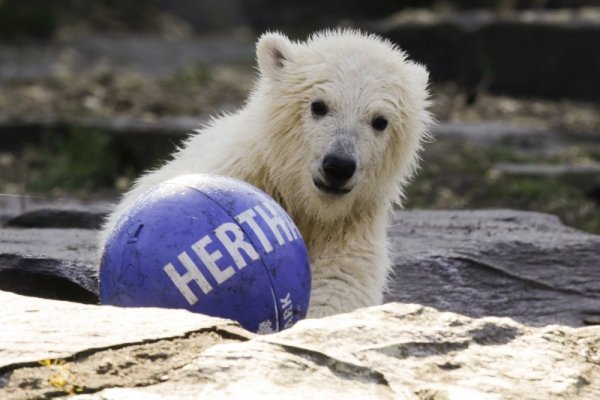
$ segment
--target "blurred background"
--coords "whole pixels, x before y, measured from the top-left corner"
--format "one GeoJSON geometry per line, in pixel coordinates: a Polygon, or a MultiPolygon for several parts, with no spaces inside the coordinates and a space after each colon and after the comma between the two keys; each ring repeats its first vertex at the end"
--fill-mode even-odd
{"type": "Polygon", "coordinates": [[[431,88],[438,125],[434,130],[435,140],[427,145],[422,169],[408,189],[406,208],[510,208],[555,213],[568,225],[600,234],[600,0],[369,0],[300,1],[278,0],[138,0],[0,0],[0,223],[21,212],[49,206],[74,208],[96,206],[103,209],[131,184],[140,171],[160,164],[186,135],[219,110],[232,111],[241,105],[255,79],[254,42],[265,30],[279,30],[298,40],[316,30],[331,27],[355,27],[385,35],[431,69],[431,88]]]}

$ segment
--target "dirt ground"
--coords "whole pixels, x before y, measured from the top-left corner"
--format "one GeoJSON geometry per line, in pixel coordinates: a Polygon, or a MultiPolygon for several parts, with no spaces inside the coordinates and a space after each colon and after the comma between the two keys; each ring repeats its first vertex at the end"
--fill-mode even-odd
{"type": "MultiPolygon", "coordinates": [[[[0,82],[0,116],[6,119],[34,118],[48,116],[69,118],[78,117],[98,117],[131,116],[150,120],[168,115],[211,115],[223,109],[233,109],[245,99],[256,78],[256,73],[252,65],[222,66],[210,66],[199,64],[165,77],[150,77],[133,71],[116,73],[101,67],[92,73],[83,75],[66,70],[43,79],[0,82]]],[[[475,122],[480,121],[504,121],[522,125],[551,128],[569,132],[600,134],[600,104],[569,100],[556,101],[540,99],[522,99],[486,93],[466,93],[452,83],[432,87],[432,111],[440,122],[451,121],[475,122]]]]}

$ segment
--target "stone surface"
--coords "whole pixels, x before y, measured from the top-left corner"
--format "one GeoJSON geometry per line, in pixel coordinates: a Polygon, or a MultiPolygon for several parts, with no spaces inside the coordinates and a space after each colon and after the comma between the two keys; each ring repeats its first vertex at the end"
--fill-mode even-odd
{"type": "MultiPolygon", "coordinates": [[[[0,292],[0,397],[4,399],[33,399],[78,394],[84,399],[191,398],[206,397],[227,398],[253,395],[265,397],[292,398],[319,397],[405,399],[595,399],[600,397],[600,326],[580,327],[597,323],[600,313],[600,238],[563,226],[555,216],[507,210],[472,211],[397,211],[389,232],[395,267],[386,301],[401,301],[319,320],[304,320],[288,331],[260,337],[246,332],[235,323],[176,310],[119,308],[41,299],[0,292]]],[[[0,282],[11,291],[14,276],[20,274],[25,282],[36,276],[44,277],[32,285],[30,295],[45,296],[49,287],[66,281],[95,298],[95,268],[92,264],[96,231],[81,229],[40,229],[0,228],[0,282]]]]}
{"type": "Polygon", "coordinates": [[[169,375],[165,382],[145,387],[110,389],[81,396],[80,399],[188,398],[238,398],[253,395],[282,398],[460,399],[592,399],[600,397],[600,327],[574,329],[560,326],[529,328],[508,319],[490,318],[474,319],[417,305],[387,304],[325,319],[302,321],[290,330],[241,342],[216,345],[199,354],[194,361],[169,375]]]}
{"type": "Polygon", "coordinates": [[[98,306],[34,298],[0,291],[0,302],[3,311],[0,315],[0,324],[3,328],[0,337],[0,370],[11,369],[21,365],[28,365],[44,359],[68,358],[82,352],[172,337],[183,336],[190,332],[220,327],[237,326],[234,322],[192,313],[182,310],[173,310],[146,308],[121,308],[109,306],[98,306]]]}
{"type": "Polygon", "coordinates": [[[0,230],[0,289],[12,291],[28,295],[90,303],[97,302],[98,285],[96,268],[93,266],[96,249],[96,242],[97,232],[93,230],[77,229],[27,229],[5,228],[0,230]]]}
{"type": "MultiPolygon", "coordinates": [[[[62,211],[77,212],[88,214],[108,213],[112,207],[110,201],[104,200],[83,201],[70,198],[56,198],[40,196],[14,195],[1,193],[0,196],[0,226],[4,225],[7,221],[27,213],[42,210],[50,210],[57,213],[62,211]]],[[[2,135],[1,128],[0,129],[0,135],[2,135]]]]}
{"type": "MultiPolygon", "coordinates": [[[[587,234],[562,225],[558,218],[544,214],[506,210],[481,210],[477,211],[399,211],[395,213],[393,226],[389,230],[395,268],[385,300],[421,304],[474,317],[493,315],[511,317],[525,324],[536,326],[557,323],[576,327],[594,323],[600,315],[600,236],[587,234]]],[[[0,289],[36,296],[92,303],[97,302],[97,271],[93,264],[96,235],[95,231],[79,229],[24,229],[0,228],[0,289]]]]}
{"type": "Polygon", "coordinates": [[[477,211],[412,211],[396,213],[393,226],[390,230],[391,247],[394,251],[395,273],[386,300],[417,303],[474,317],[491,316],[507,316],[529,325],[539,326],[555,323],[572,326],[582,326],[600,315],[600,236],[587,234],[562,225],[557,217],[545,214],[507,210],[481,210],[477,211]]]}
{"type": "Polygon", "coordinates": [[[4,225],[8,227],[35,228],[61,228],[101,229],[106,213],[100,212],[95,213],[93,212],[71,210],[38,209],[38,210],[26,212],[8,220],[4,225]]]}
{"type": "Polygon", "coordinates": [[[232,321],[193,314],[186,311],[146,308],[121,308],[106,306],[94,306],[25,297],[0,291],[0,301],[3,311],[0,315],[0,399],[49,398],[81,391],[92,392],[115,386],[133,386],[154,384],[166,380],[171,371],[192,362],[203,350],[218,343],[227,343],[251,338],[253,334],[245,331],[232,321]]]}
{"type": "Polygon", "coordinates": [[[58,397],[62,395],[78,393],[84,391],[89,393],[98,391],[108,387],[144,386],[159,383],[167,380],[172,371],[191,363],[202,351],[216,344],[234,342],[244,337],[237,335],[231,335],[230,331],[218,328],[191,332],[180,337],[148,340],[144,342],[91,351],[86,351],[67,360],[62,359],[44,360],[32,365],[8,370],[4,373],[0,370],[0,395],[3,400],[58,397]]]}

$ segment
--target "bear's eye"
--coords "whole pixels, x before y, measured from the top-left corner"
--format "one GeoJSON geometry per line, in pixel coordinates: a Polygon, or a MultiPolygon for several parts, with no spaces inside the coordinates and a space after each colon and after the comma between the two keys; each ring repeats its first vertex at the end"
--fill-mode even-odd
{"type": "Polygon", "coordinates": [[[388,122],[386,118],[382,116],[378,116],[374,118],[373,119],[371,123],[372,127],[376,130],[381,131],[385,130],[388,124],[388,122]]]}
{"type": "Polygon", "coordinates": [[[311,111],[314,117],[315,116],[320,117],[325,116],[328,112],[329,110],[326,104],[322,100],[318,100],[311,103],[311,111]]]}

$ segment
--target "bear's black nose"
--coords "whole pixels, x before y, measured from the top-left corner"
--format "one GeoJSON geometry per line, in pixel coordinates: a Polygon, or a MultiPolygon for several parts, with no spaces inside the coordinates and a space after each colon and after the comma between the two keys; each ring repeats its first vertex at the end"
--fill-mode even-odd
{"type": "Polygon", "coordinates": [[[328,184],[335,187],[341,187],[353,176],[356,169],[356,161],[352,158],[341,157],[336,155],[329,154],[323,159],[322,166],[324,174],[328,184]]]}

